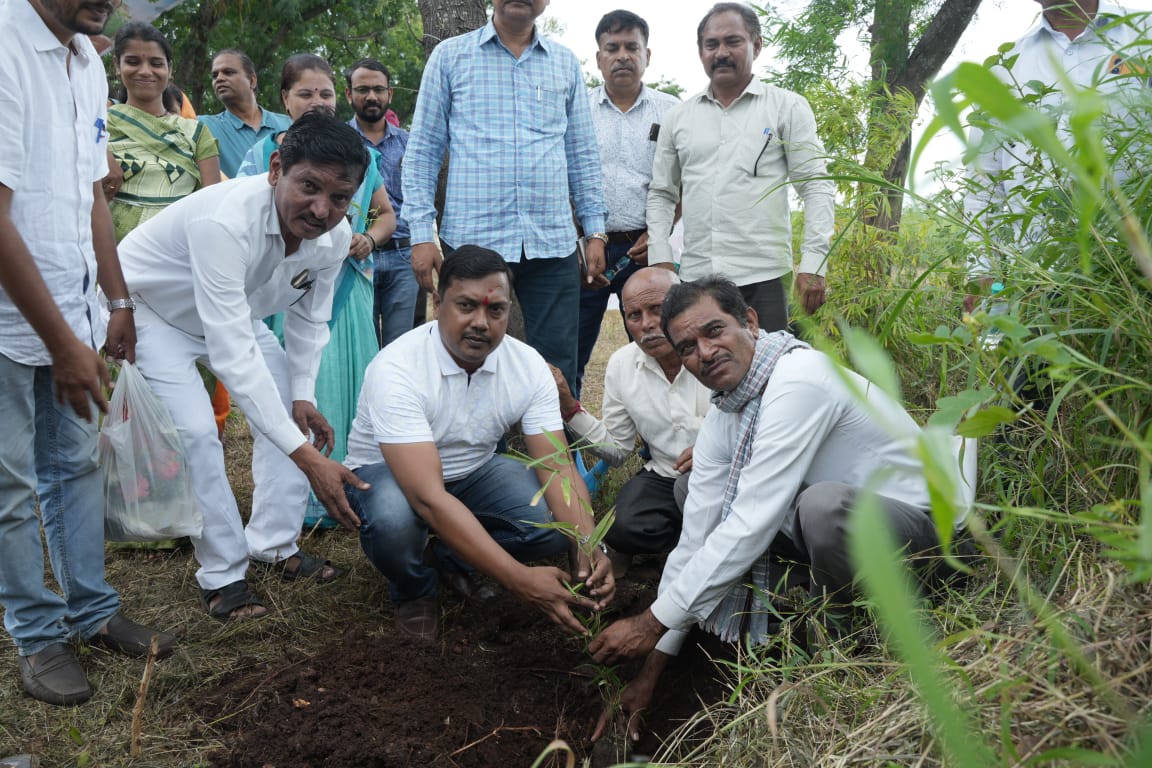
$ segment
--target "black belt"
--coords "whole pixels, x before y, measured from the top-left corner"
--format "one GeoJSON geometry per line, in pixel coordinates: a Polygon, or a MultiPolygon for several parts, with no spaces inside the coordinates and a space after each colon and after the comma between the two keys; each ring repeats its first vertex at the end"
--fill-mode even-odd
{"type": "Polygon", "coordinates": [[[394,238],[381,245],[377,249],[377,251],[386,251],[406,249],[411,247],[411,243],[410,238],[394,238]]]}
{"type": "Polygon", "coordinates": [[[646,229],[638,229],[638,230],[615,232],[611,232],[607,233],[608,241],[609,244],[618,245],[635,243],[646,231],[646,229]]]}

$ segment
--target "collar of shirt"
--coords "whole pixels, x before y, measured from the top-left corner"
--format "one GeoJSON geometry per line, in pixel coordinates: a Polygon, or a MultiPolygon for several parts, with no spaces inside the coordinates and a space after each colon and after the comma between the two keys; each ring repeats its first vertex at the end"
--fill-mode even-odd
{"type": "MultiPolygon", "coordinates": [[[[509,50],[500,38],[493,22],[489,20],[477,38],[477,46],[479,49],[494,39],[499,46],[509,50]]],[[[521,54],[521,58],[533,49],[538,47],[546,54],[552,53],[552,41],[547,37],[540,35],[538,28],[534,26],[532,43],[526,48],[524,54],[521,54]]]]}
{"type": "Polygon", "coordinates": [[[346,123],[351,127],[373,148],[377,148],[392,139],[396,137],[395,127],[385,120],[385,133],[379,142],[373,142],[362,129],[359,124],[355,116],[346,123]]]}
{"type": "Polygon", "coordinates": [[[635,359],[635,365],[638,370],[646,368],[653,373],[659,376],[660,380],[669,385],[673,384],[681,375],[687,370],[682,366],[672,381],[668,380],[662,367],[658,361],[652,356],[640,349],[637,343],[637,348],[641,354],[635,359]]]}
{"type": "Polygon", "coordinates": [[[73,55],[85,58],[96,55],[95,50],[87,36],[78,33],[73,36],[70,46],[63,44],[59,40],[35,10],[30,3],[13,2],[13,9],[17,20],[26,22],[26,26],[21,30],[21,34],[28,34],[36,51],[41,52],[49,52],[63,48],[73,55]],[[22,12],[27,14],[25,19],[18,18],[22,12]],[[27,23],[34,19],[36,23],[27,23]]]}
{"type": "MultiPolygon", "coordinates": [[[[231,128],[238,131],[249,126],[240,118],[228,110],[221,113],[221,115],[231,128]]],[[[260,128],[276,128],[275,124],[269,121],[269,111],[261,107],[261,119],[260,128]]]]}
{"type": "MultiPolygon", "coordinates": [[[[606,104],[613,109],[623,114],[627,113],[620,110],[611,99],[604,85],[599,85],[594,91],[595,100],[597,104],[604,105],[606,104]]],[[[639,95],[631,106],[626,112],[630,112],[639,107],[644,103],[649,100],[649,89],[643,86],[639,95]]]]}
{"type": "MultiPolygon", "coordinates": [[[[755,97],[761,96],[766,92],[767,88],[765,84],[754,75],[750,82],[742,92],[729,106],[729,108],[743,100],[746,96],[755,97]]],[[[710,86],[695,97],[699,101],[707,101],[720,106],[712,94],[712,88],[710,86]]]]}
{"type": "MultiPolygon", "coordinates": [[[[1083,38],[1089,31],[1097,31],[1111,23],[1117,18],[1128,15],[1128,11],[1119,6],[1106,3],[1099,3],[1096,15],[1082,34],[1075,39],[1083,38]]],[[[1048,34],[1064,42],[1075,42],[1068,39],[1065,34],[1054,29],[1042,11],[1035,23],[1022,37],[1021,41],[1043,34],[1048,34]]],[[[1107,33],[1103,32],[1104,36],[1107,37],[1107,33]]]]}
{"type": "MultiPolygon", "coordinates": [[[[429,333],[434,339],[433,344],[442,375],[446,377],[457,375],[469,375],[452,357],[444,344],[438,329],[438,323],[434,321],[428,324],[429,333]]],[[[498,367],[498,359],[497,354],[503,342],[488,354],[482,366],[470,375],[485,373],[496,374],[498,367]]]]}

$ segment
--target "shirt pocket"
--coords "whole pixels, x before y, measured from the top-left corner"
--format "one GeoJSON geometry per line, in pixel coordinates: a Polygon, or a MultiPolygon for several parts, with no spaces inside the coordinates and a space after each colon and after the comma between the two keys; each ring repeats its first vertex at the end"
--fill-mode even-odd
{"type": "Polygon", "coordinates": [[[545,134],[563,134],[567,127],[567,92],[551,83],[537,83],[532,88],[530,113],[532,117],[530,123],[535,130],[545,134]]]}
{"type": "Polygon", "coordinates": [[[759,178],[767,178],[771,173],[771,169],[779,164],[783,154],[783,148],[776,130],[772,127],[749,131],[743,142],[743,146],[739,155],[742,161],[740,167],[749,176],[759,178]]]}

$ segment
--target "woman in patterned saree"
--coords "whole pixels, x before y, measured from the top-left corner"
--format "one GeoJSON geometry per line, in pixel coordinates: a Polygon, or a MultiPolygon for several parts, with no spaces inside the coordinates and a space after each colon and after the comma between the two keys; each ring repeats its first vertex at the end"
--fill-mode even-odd
{"type": "Polygon", "coordinates": [[[117,240],[173,202],[220,179],[217,145],[209,130],[197,122],[180,116],[178,107],[167,93],[172,65],[172,49],[165,37],[150,24],[130,21],[116,34],[113,51],[115,68],[122,84],[118,103],[110,107],[108,118],[110,169],[121,171],[105,180],[105,193],[109,198],[117,240]]]}

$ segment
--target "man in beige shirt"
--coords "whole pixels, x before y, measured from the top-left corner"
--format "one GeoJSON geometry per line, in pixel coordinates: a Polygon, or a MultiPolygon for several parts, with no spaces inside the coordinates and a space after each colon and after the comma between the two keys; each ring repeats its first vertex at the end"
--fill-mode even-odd
{"type": "Polygon", "coordinates": [[[785,328],[788,322],[786,286],[782,278],[793,270],[788,188],[794,188],[804,203],[805,229],[796,284],[806,311],[813,312],[824,303],[824,275],[834,221],[834,184],[826,176],[824,154],[811,108],[802,96],[764,83],[753,76],[752,65],[762,46],[759,18],[749,6],[739,3],[718,3],[707,13],[698,30],[699,55],[710,80],[710,87],[667,112],[657,145],[647,207],[650,264],[673,264],[669,240],[676,204],[683,203],[684,238],[681,277],[690,282],[715,272],[735,281],[767,331],[785,328]]]}

